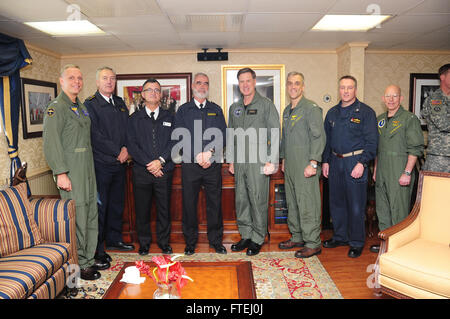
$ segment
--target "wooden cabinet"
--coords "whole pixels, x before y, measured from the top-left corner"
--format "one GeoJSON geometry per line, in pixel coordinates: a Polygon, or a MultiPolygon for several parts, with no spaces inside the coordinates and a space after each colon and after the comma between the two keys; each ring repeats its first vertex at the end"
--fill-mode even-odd
{"type": "MultiPolygon", "coordinates": [[[[223,243],[230,243],[238,241],[240,238],[236,222],[234,176],[228,172],[228,164],[222,164],[222,209],[224,228],[223,243]]],[[[284,185],[284,175],[281,170],[271,176],[270,183],[268,219],[268,228],[270,239],[276,242],[290,238],[290,234],[286,223],[280,223],[283,219],[277,219],[275,215],[275,211],[286,210],[282,206],[286,204],[279,201],[280,194],[276,194],[279,189],[279,185],[284,185]]],[[[170,242],[175,243],[184,243],[184,239],[182,231],[182,197],[181,174],[181,165],[176,165],[173,176],[171,200],[171,237],[170,242]]],[[[137,237],[135,224],[134,201],[132,182],[132,163],[127,168],[127,176],[125,205],[123,217],[123,236],[125,241],[130,242],[137,242],[137,237]]],[[[199,196],[198,212],[199,230],[199,243],[208,243],[207,234],[206,205],[204,191],[201,190],[199,196]]],[[[153,242],[156,242],[156,210],[154,202],[151,211],[151,222],[153,242]]],[[[269,237],[265,237],[267,242],[269,237]]]]}

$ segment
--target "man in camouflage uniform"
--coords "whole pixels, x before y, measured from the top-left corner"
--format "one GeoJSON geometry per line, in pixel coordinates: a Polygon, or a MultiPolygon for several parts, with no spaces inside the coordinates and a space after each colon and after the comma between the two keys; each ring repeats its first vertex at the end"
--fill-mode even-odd
{"type": "MultiPolygon", "coordinates": [[[[386,88],[383,98],[387,111],[377,117],[379,140],[377,155],[375,162],[373,178],[375,182],[376,210],[379,222],[379,229],[382,231],[402,221],[409,214],[412,191],[416,177],[416,173],[414,169],[417,159],[422,155],[424,147],[424,139],[419,119],[412,113],[404,109],[401,105],[403,98],[401,94],[401,89],[397,86],[391,85],[386,88]]],[[[378,253],[379,249],[379,245],[374,245],[370,247],[370,251],[378,253]]]]}
{"type": "Polygon", "coordinates": [[[60,77],[61,92],[48,106],[44,115],[43,132],[43,147],[46,160],[52,171],[62,199],[74,199],[76,208],[76,229],[78,253],[81,279],[94,280],[101,276],[95,265],[94,256],[97,244],[98,228],[97,192],[90,131],[91,122],[88,111],[78,97],[83,85],[83,78],[79,67],[72,65],[65,65],[60,77]]]}
{"type": "Polygon", "coordinates": [[[314,102],[304,97],[304,75],[297,72],[289,72],[287,79],[287,90],[291,102],[285,109],[283,113],[283,128],[280,155],[282,159],[282,169],[285,174],[286,199],[288,208],[288,226],[292,235],[290,239],[279,244],[279,249],[288,249],[296,247],[304,247],[295,253],[295,257],[302,258],[308,258],[321,253],[320,225],[321,221],[321,200],[319,184],[320,169],[318,165],[321,161],[326,139],[323,122],[322,109],[314,102]]]}
{"type": "Polygon", "coordinates": [[[424,170],[443,172],[450,172],[450,91],[450,64],[446,64],[439,68],[440,88],[431,94],[425,101],[420,115],[426,120],[428,128],[428,144],[426,152],[426,160],[423,169],[424,170]]]}

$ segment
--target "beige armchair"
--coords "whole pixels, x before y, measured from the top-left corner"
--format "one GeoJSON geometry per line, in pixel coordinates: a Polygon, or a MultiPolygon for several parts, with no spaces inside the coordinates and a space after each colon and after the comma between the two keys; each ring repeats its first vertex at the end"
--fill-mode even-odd
{"type": "Polygon", "coordinates": [[[420,171],[419,185],[415,204],[409,216],[400,223],[383,231],[378,235],[381,240],[381,246],[375,269],[379,285],[375,292],[381,292],[397,298],[450,298],[450,173],[443,173],[420,171]]]}

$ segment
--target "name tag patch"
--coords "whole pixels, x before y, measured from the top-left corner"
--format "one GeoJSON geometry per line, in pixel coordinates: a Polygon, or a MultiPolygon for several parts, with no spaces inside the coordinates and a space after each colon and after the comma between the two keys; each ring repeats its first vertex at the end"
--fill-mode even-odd
{"type": "Polygon", "coordinates": [[[166,126],[171,127],[171,122],[163,122],[163,126],[166,126]]]}
{"type": "Polygon", "coordinates": [[[353,123],[360,124],[361,120],[357,118],[351,118],[350,122],[351,121],[353,123]]]}
{"type": "Polygon", "coordinates": [[[431,105],[441,105],[442,104],[442,100],[438,100],[434,99],[436,100],[431,100],[431,105]]]}
{"type": "Polygon", "coordinates": [[[256,115],[257,113],[257,109],[249,109],[248,111],[247,109],[247,114],[250,115],[256,115]]]}

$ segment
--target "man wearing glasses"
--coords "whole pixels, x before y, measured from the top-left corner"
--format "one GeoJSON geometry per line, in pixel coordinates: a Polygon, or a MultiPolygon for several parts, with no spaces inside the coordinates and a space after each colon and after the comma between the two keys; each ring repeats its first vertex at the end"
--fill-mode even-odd
{"type": "MultiPolygon", "coordinates": [[[[376,200],[376,210],[378,218],[380,232],[400,222],[409,214],[411,198],[414,183],[416,178],[415,165],[418,157],[422,155],[424,147],[424,139],[419,119],[412,113],[404,109],[401,105],[403,98],[401,94],[401,89],[395,85],[390,85],[386,89],[382,99],[388,111],[377,117],[379,140],[377,155],[375,162],[373,178],[375,182],[376,200]]],[[[380,245],[374,245],[370,247],[370,251],[378,253],[380,245]]]]}
{"type": "Polygon", "coordinates": [[[161,95],[161,85],[156,79],[150,78],[144,82],[142,92],[145,108],[134,113],[130,116],[127,132],[127,141],[128,151],[134,160],[133,173],[133,186],[135,203],[136,227],[140,247],[138,251],[140,255],[147,255],[152,241],[150,218],[153,194],[155,196],[157,216],[156,231],[157,244],[164,254],[172,254],[172,249],[169,244],[170,234],[170,195],[174,165],[171,159],[171,136],[173,128],[173,115],[160,107],[161,95]]]}
{"type": "Polygon", "coordinates": [[[226,124],[221,107],[207,99],[209,92],[209,77],[203,73],[196,73],[193,79],[192,88],[194,99],[180,106],[175,116],[175,129],[184,129],[189,136],[187,147],[183,149],[182,176],[182,200],[183,204],[182,223],[183,232],[186,244],[185,255],[191,255],[195,253],[195,249],[198,239],[198,229],[197,210],[200,188],[203,187],[206,200],[207,235],[210,246],[215,249],[216,253],[223,254],[228,253],[222,243],[223,233],[223,222],[221,206],[222,188],[221,162],[223,161],[223,148],[226,136],[226,124]],[[217,147],[212,146],[214,143],[217,147]]]}

